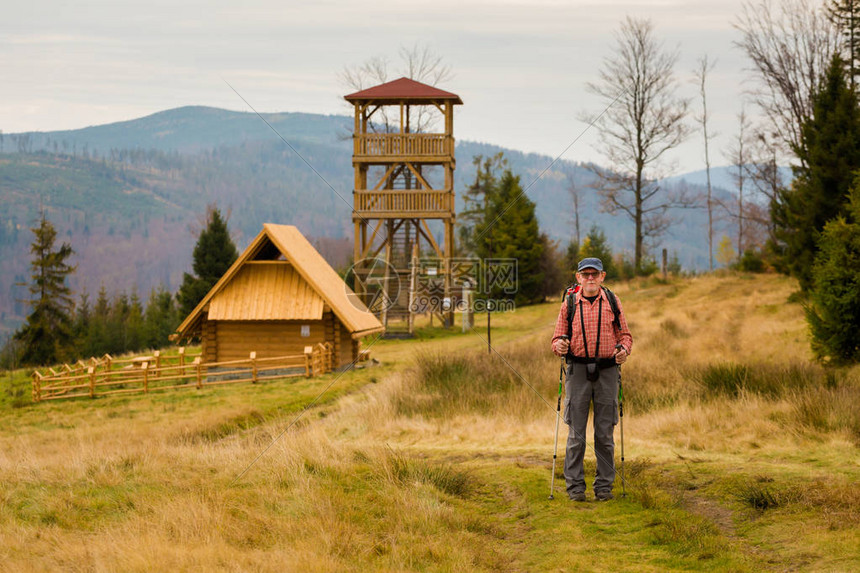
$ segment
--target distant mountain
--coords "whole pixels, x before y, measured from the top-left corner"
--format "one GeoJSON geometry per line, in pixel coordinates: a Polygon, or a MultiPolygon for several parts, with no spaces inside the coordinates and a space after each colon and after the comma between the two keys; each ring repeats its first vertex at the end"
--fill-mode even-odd
{"type": "Polygon", "coordinates": [[[246,142],[268,140],[276,136],[266,122],[289,140],[328,144],[351,135],[352,117],[299,113],[279,113],[263,114],[265,123],[255,113],[237,112],[202,106],[187,106],[156,113],[139,119],[66,131],[7,134],[13,141],[10,149],[8,143],[6,151],[33,151],[42,150],[59,153],[80,155],[95,152],[100,156],[108,155],[113,150],[153,150],[191,154],[224,146],[229,147],[246,142]]]}
{"type": "MultiPolygon", "coordinates": [[[[59,232],[59,239],[72,243],[79,268],[71,284],[77,292],[88,291],[92,299],[102,285],[110,292],[136,289],[143,299],[160,283],[175,292],[191,263],[191,253],[206,205],[214,203],[230,214],[229,225],[239,248],[243,249],[267,222],[296,224],[337,267],[350,257],[353,227],[350,215],[352,200],[351,117],[296,113],[263,114],[264,121],[255,114],[204,107],[182,107],[130,121],[69,131],[4,134],[0,148],[0,336],[18,326],[27,308],[14,300],[26,297],[26,292],[13,284],[27,281],[31,231],[41,203],[59,232]]],[[[476,175],[472,157],[503,152],[530,199],[536,203],[541,229],[564,245],[575,235],[572,201],[568,190],[571,180],[580,190],[581,236],[594,224],[602,228],[614,250],[632,252],[633,232],[630,221],[600,212],[600,198],[590,185],[594,176],[581,164],[562,159],[548,169],[553,157],[524,153],[486,143],[458,141],[455,186],[459,200],[476,175]]],[[[676,223],[655,247],[668,248],[688,270],[707,266],[706,238],[702,232],[705,215],[701,209],[674,212],[676,223]]],[[[693,193],[701,191],[694,182],[687,182],[693,193]]]]}
{"type": "MultiPolygon", "coordinates": [[[[733,166],[711,167],[710,174],[712,188],[717,187],[733,193],[737,195],[737,168],[733,166]]],[[[708,174],[703,168],[702,170],[694,171],[668,177],[661,181],[675,185],[683,183],[690,185],[706,187],[708,174]]],[[[787,183],[793,180],[793,173],[790,167],[780,165],[779,170],[780,176],[783,182],[787,183]]]]}

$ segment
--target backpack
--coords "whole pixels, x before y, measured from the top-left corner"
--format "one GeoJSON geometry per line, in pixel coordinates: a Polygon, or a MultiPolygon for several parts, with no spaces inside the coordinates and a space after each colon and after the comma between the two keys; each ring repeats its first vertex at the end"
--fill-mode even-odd
{"type": "MultiPolygon", "coordinates": [[[[565,290],[565,298],[567,302],[567,335],[569,340],[572,340],[572,323],[576,310],[576,306],[573,302],[575,294],[581,290],[581,286],[575,283],[565,290]]],[[[605,286],[600,287],[605,292],[614,316],[613,321],[615,328],[620,330],[620,313],[615,294],[605,286]]]]}

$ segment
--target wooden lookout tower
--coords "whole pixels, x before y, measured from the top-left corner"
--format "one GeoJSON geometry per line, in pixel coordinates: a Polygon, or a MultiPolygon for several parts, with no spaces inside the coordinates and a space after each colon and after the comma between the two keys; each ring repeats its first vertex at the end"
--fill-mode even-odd
{"type": "MultiPolygon", "coordinates": [[[[345,96],[346,100],[354,105],[354,227],[355,291],[369,307],[379,315],[388,332],[402,330],[405,326],[411,333],[418,254],[435,256],[438,264],[433,270],[439,285],[437,298],[450,300],[452,284],[450,262],[453,252],[455,209],[454,177],[455,159],[453,128],[453,105],[463,105],[460,96],[404,77],[345,96]],[[441,242],[436,239],[430,225],[443,232],[441,242]]],[[[437,307],[428,310],[438,313],[449,325],[453,312],[437,307]]]]}

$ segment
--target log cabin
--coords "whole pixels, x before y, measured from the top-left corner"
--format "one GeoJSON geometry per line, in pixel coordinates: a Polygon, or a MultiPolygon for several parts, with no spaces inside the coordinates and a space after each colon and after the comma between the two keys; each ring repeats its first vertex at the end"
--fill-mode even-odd
{"type": "Polygon", "coordinates": [[[245,359],[254,351],[258,358],[301,355],[306,347],[329,341],[333,348],[333,367],[338,368],[348,367],[359,359],[360,341],[363,337],[383,332],[384,327],[295,226],[264,224],[263,229],[196,307],[178,327],[176,340],[185,341],[195,338],[201,339],[203,363],[245,359]]]}

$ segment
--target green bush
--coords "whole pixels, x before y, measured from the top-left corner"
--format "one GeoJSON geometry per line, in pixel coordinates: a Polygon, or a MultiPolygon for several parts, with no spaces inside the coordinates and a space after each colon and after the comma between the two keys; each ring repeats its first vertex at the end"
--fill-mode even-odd
{"type": "Polygon", "coordinates": [[[737,265],[738,270],[745,272],[760,273],[765,270],[765,263],[761,253],[754,249],[748,247],[744,252],[737,265]]]}

